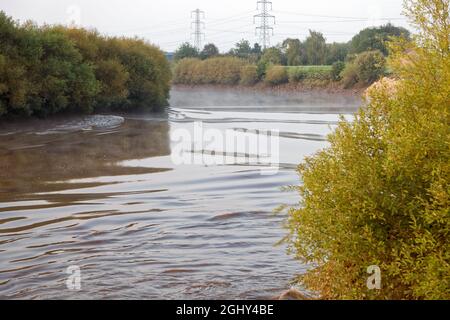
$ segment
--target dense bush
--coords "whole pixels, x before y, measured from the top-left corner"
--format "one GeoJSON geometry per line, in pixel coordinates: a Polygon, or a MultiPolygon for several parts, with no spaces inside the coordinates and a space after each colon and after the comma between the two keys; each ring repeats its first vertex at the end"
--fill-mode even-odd
{"type": "Polygon", "coordinates": [[[281,50],[275,47],[271,47],[264,50],[261,57],[260,62],[267,65],[281,65],[285,62],[284,60],[284,56],[281,50]]]}
{"type": "Polygon", "coordinates": [[[334,81],[338,81],[342,79],[341,74],[342,72],[345,68],[345,63],[341,61],[336,61],[338,62],[333,63],[331,73],[331,77],[334,81]]]}
{"type": "Polygon", "coordinates": [[[344,69],[341,73],[341,83],[343,84],[344,88],[350,88],[356,85],[359,81],[358,73],[358,69],[356,64],[352,62],[348,62],[350,63],[347,63],[344,69]]]}
{"type": "Polygon", "coordinates": [[[246,65],[248,66],[244,66],[241,70],[240,78],[240,83],[243,85],[252,85],[256,84],[259,80],[257,69],[257,65],[246,65]]]}
{"type": "Polygon", "coordinates": [[[331,80],[331,66],[298,66],[294,67],[287,67],[288,73],[289,81],[294,83],[302,81],[307,79],[312,80],[331,80]]]}
{"type": "Polygon", "coordinates": [[[267,71],[264,80],[265,83],[271,85],[278,85],[286,83],[289,81],[287,70],[284,66],[271,66],[267,71]]]}
{"type": "Polygon", "coordinates": [[[383,80],[368,90],[367,107],[361,109],[353,122],[341,121],[335,133],[329,136],[330,146],[309,158],[298,168],[304,185],[297,188],[301,197],[300,207],[291,209],[289,213],[290,243],[298,258],[317,266],[303,277],[303,282],[311,289],[317,291],[326,299],[450,299],[450,151],[449,147],[450,95],[449,3],[438,0],[412,0],[408,11],[420,33],[415,43],[399,42],[392,51],[392,69],[398,80],[383,80]],[[369,290],[366,285],[368,277],[367,268],[373,265],[381,267],[381,290],[369,290]],[[427,9],[434,13],[429,16],[427,9]]]}
{"type": "Polygon", "coordinates": [[[353,86],[358,83],[365,85],[369,85],[381,78],[384,74],[386,70],[386,59],[380,51],[370,51],[368,52],[364,52],[358,55],[352,60],[349,61],[346,66],[342,73],[342,81],[345,87],[349,88],[353,86]]]}
{"type": "Polygon", "coordinates": [[[386,67],[386,61],[383,55],[380,51],[372,51],[368,52],[365,52],[358,55],[354,62],[357,67],[358,77],[360,82],[364,84],[370,84],[380,79],[383,75],[385,71],[386,67]]]}
{"type": "Polygon", "coordinates": [[[195,70],[200,64],[201,60],[197,58],[185,58],[176,63],[174,70],[173,82],[176,84],[194,84],[194,78],[195,70]]]}
{"type": "Polygon", "coordinates": [[[30,23],[20,25],[1,12],[0,17],[0,115],[10,114],[43,116],[64,111],[83,112],[91,112],[97,108],[110,107],[158,107],[166,104],[169,90],[170,72],[168,63],[160,50],[139,40],[111,38],[104,37],[95,32],[78,29],[70,29],[58,26],[50,26],[38,27],[30,23]]]}
{"type": "Polygon", "coordinates": [[[177,63],[174,73],[174,83],[179,84],[195,85],[202,84],[234,85],[239,84],[241,77],[241,69],[248,64],[244,60],[234,57],[217,57],[204,60],[194,59],[183,59],[177,63]]]}

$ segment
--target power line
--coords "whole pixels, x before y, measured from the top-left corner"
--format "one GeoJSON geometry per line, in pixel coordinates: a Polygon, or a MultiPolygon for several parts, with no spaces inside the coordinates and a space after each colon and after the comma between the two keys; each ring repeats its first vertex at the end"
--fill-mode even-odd
{"type": "Polygon", "coordinates": [[[217,25],[226,24],[230,22],[241,20],[244,18],[248,17],[249,15],[252,16],[255,11],[256,10],[250,10],[252,11],[243,12],[239,14],[235,14],[235,15],[229,17],[211,20],[209,18],[208,22],[208,26],[215,25],[213,26],[217,25]]]}
{"type": "Polygon", "coordinates": [[[199,50],[201,50],[201,45],[202,37],[205,37],[205,34],[201,31],[203,26],[204,29],[204,22],[200,20],[205,18],[205,13],[199,9],[197,9],[191,12],[191,19],[193,16],[194,20],[191,24],[191,28],[193,23],[195,31],[191,34],[194,35],[194,46],[199,50]]]}
{"type": "MultiPolygon", "coordinates": [[[[310,21],[306,20],[300,21],[288,21],[284,20],[280,23],[285,24],[306,24],[327,23],[347,23],[366,22],[370,20],[371,19],[349,19],[347,20],[320,20],[310,21]]],[[[371,20],[378,21],[388,21],[399,20],[403,21],[405,19],[401,18],[377,18],[371,20]]]]}
{"type": "Polygon", "coordinates": [[[275,16],[268,14],[272,9],[272,2],[265,0],[258,0],[257,3],[257,10],[260,10],[260,13],[254,16],[254,24],[256,19],[260,19],[260,26],[256,27],[256,32],[259,33],[260,39],[260,43],[265,50],[270,45],[270,36],[271,36],[270,32],[274,33],[273,28],[269,25],[272,18],[275,25],[275,16]],[[269,8],[270,5],[270,10],[269,8]]]}
{"type": "MultiPolygon", "coordinates": [[[[293,15],[309,17],[329,18],[334,19],[355,20],[359,20],[357,21],[364,20],[369,20],[372,18],[368,17],[357,17],[341,16],[325,15],[311,14],[295,12],[285,11],[274,10],[275,13],[285,14],[289,15],[293,15]]],[[[398,18],[400,17],[392,18],[385,17],[378,19],[373,19],[376,20],[405,20],[405,18],[398,18]]]]}
{"type": "Polygon", "coordinates": [[[291,15],[303,16],[308,17],[330,18],[339,19],[366,19],[362,17],[355,17],[341,16],[323,15],[311,14],[288,11],[285,11],[275,10],[276,13],[291,15]]]}

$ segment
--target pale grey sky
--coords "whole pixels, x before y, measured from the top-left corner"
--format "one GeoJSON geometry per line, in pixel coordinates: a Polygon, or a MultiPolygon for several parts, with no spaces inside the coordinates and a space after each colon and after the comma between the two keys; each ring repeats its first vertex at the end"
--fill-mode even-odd
{"type": "MultiPolygon", "coordinates": [[[[174,50],[181,42],[192,41],[190,27],[192,10],[199,8],[205,12],[205,42],[215,42],[222,51],[228,50],[237,41],[244,38],[254,42],[258,41],[253,22],[253,15],[258,13],[256,9],[256,0],[228,0],[224,1],[202,0],[0,0],[0,9],[21,21],[32,20],[40,24],[45,23],[53,24],[55,23],[66,24],[73,20],[85,27],[95,28],[103,33],[111,35],[137,36],[142,37],[168,51],[174,50]]],[[[350,40],[353,35],[365,27],[384,24],[390,21],[396,25],[408,27],[407,21],[401,14],[403,0],[272,0],[273,4],[272,14],[276,16],[275,34],[270,43],[275,44],[288,37],[305,38],[309,29],[323,32],[329,42],[336,41],[341,42],[350,40]]]]}

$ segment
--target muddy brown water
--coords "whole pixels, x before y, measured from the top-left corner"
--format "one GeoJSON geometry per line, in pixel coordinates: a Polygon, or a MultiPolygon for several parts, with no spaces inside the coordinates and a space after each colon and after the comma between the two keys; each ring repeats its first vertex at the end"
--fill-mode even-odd
{"type": "MultiPolygon", "coordinates": [[[[263,299],[275,296],[288,289],[296,275],[303,273],[308,267],[287,254],[285,246],[274,246],[287,233],[281,226],[284,215],[273,215],[273,209],[282,204],[295,204],[299,200],[295,193],[283,191],[281,187],[300,183],[294,169],[302,159],[327,145],[325,137],[335,126],[341,113],[349,115],[357,109],[360,100],[354,97],[330,96],[281,95],[227,90],[177,89],[172,91],[171,106],[165,114],[100,115],[0,123],[0,299],[263,299]],[[180,129],[191,130],[193,122],[202,122],[205,129],[232,130],[279,129],[280,168],[276,174],[262,176],[259,164],[221,165],[174,164],[171,154],[175,148],[170,135],[180,129]],[[68,266],[79,266],[81,274],[81,290],[68,290],[68,266]]],[[[214,150],[218,154],[228,150],[214,150]]]]}

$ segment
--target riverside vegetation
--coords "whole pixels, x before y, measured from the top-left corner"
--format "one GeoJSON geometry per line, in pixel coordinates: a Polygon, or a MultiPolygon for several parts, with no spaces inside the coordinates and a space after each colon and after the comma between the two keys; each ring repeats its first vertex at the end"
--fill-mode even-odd
{"type": "Polygon", "coordinates": [[[64,112],[90,113],[102,109],[117,109],[128,110],[138,108],[146,108],[153,109],[167,105],[171,75],[170,66],[162,51],[142,40],[136,39],[105,37],[95,31],[57,26],[45,26],[39,27],[30,22],[20,24],[0,11],[0,117],[8,115],[21,116],[44,116],[64,112]]]}
{"type": "Polygon", "coordinates": [[[367,105],[360,110],[353,122],[341,121],[336,131],[328,137],[331,146],[309,158],[298,169],[303,185],[295,188],[300,193],[300,206],[290,209],[287,223],[290,233],[288,240],[291,250],[300,259],[318,266],[301,278],[302,283],[327,299],[450,299],[450,92],[450,53],[449,44],[450,25],[448,0],[407,0],[404,10],[419,32],[410,42],[400,38],[392,44],[389,64],[393,73],[391,79],[384,79],[369,89],[367,95],[367,105]],[[374,264],[381,268],[382,286],[380,290],[367,290],[367,268],[374,264]]]}
{"type": "MultiPolygon", "coordinates": [[[[327,44],[321,34],[312,31],[307,40],[288,39],[278,46],[264,50],[243,40],[225,56],[219,54],[218,48],[210,43],[200,52],[185,43],[175,55],[174,83],[189,84],[254,85],[261,82],[273,86],[285,83],[338,84],[345,87],[366,86],[389,74],[368,90],[366,107],[361,108],[353,122],[340,121],[336,132],[329,136],[330,146],[307,159],[298,169],[303,185],[294,188],[300,195],[299,206],[289,209],[286,223],[289,233],[285,239],[298,259],[316,266],[299,279],[306,287],[318,293],[325,299],[450,299],[450,187],[450,115],[449,0],[406,0],[406,11],[419,33],[412,38],[403,30],[390,25],[363,30],[348,44],[327,44]],[[367,290],[367,268],[372,265],[380,266],[382,273],[382,286],[380,290],[367,290]],[[399,37],[388,48],[386,40],[391,36],[399,37]]],[[[138,39],[108,38],[91,31],[53,26],[38,27],[32,23],[18,24],[1,12],[0,17],[0,116],[19,115],[44,116],[62,112],[93,112],[103,108],[128,109],[139,107],[157,108],[167,103],[171,74],[170,66],[160,50],[138,39]]],[[[166,134],[162,134],[158,156],[168,154],[166,134]]],[[[262,192],[257,185],[251,192],[262,192]]],[[[258,199],[251,207],[262,205],[258,199]]]]}
{"type": "Polygon", "coordinates": [[[276,86],[288,83],[313,87],[340,86],[344,88],[366,87],[389,73],[386,67],[386,58],[389,54],[387,44],[391,37],[397,36],[409,41],[410,33],[405,29],[388,24],[377,28],[368,28],[363,30],[348,43],[328,43],[321,33],[310,30],[310,36],[302,42],[298,39],[288,38],[279,45],[263,50],[257,43],[252,47],[247,39],[237,43],[235,47],[225,54],[220,54],[218,48],[213,44],[207,44],[201,52],[187,43],[181,45],[174,55],[174,84],[191,85],[232,85],[253,86],[260,83],[270,86],[276,86]]]}

